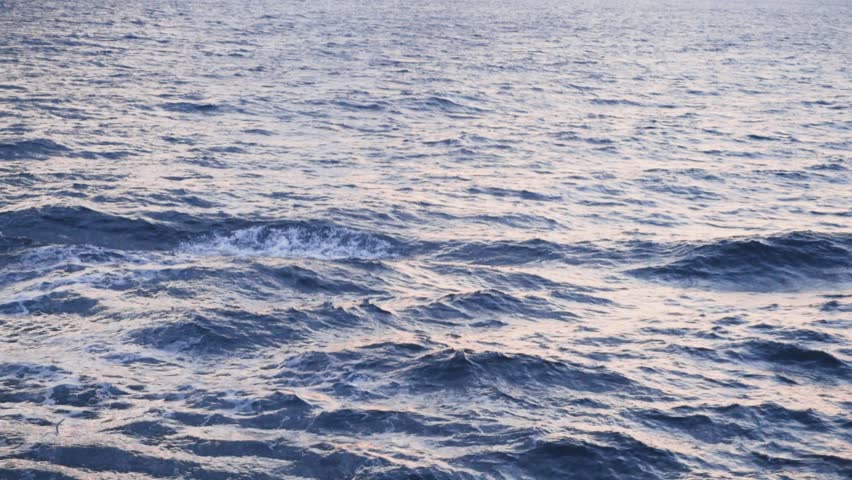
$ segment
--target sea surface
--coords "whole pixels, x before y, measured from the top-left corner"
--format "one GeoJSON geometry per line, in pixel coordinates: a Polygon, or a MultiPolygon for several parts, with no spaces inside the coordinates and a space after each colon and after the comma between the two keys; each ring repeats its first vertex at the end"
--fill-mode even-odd
{"type": "Polygon", "coordinates": [[[852,5],[848,0],[780,1],[286,1],[0,1],[0,478],[38,480],[496,479],[849,479],[852,475],[852,5]]]}

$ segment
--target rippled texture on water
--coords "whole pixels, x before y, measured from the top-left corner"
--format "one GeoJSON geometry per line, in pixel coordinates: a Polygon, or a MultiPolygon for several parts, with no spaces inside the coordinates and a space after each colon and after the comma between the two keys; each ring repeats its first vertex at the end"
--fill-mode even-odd
{"type": "Polygon", "coordinates": [[[322,2],[0,1],[0,479],[280,479],[849,478],[852,474],[852,156],[851,5],[844,1],[782,2],[330,1],[322,2]]]}

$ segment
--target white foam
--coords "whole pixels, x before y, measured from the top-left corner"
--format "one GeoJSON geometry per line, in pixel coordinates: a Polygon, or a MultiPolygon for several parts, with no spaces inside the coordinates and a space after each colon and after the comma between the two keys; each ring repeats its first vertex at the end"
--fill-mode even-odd
{"type": "Polygon", "coordinates": [[[384,258],[390,255],[391,246],[389,242],[366,233],[339,227],[306,228],[297,226],[285,227],[273,227],[259,226],[234,231],[223,235],[216,235],[203,241],[184,244],[181,249],[187,253],[205,255],[230,256],[244,257],[251,256],[260,256],[288,258],[335,259],[373,259],[384,258]]]}

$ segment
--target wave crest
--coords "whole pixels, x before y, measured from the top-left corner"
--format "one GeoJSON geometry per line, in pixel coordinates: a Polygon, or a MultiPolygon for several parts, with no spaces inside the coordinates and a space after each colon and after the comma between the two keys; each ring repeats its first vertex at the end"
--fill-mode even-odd
{"type": "Polygon", "coordinates": [[[327,226],[291,225],[282,227],[268,226],[256,226],[211,236],[201,241],[186,243],[181,247],[184,252],[205,255],[234,256],[260,256],[290,258],[302,258],[336,260],[341,259],[377,259],[386,258],[392,255],[394,245],[392,241],[381,236],[342,227],[327,226]]]}
{"type": "Polygon", "coordinates": [[[802,286],[823,283],[834,284],[852,282],[852,234],[826,234],[811,232],[791,232],[773,236],[724,239],[698,245],[690,243],[677,246],[668,253],[673,259],[668,263],[631,270],[632,274],[640,277],[698,286],[747,291],[775,291],[794,290],[802,286]]]}

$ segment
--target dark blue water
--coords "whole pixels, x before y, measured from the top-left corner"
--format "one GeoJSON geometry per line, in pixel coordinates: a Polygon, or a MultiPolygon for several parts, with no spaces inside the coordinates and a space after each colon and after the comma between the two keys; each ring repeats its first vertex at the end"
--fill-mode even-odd
{"type": "Polygon", "coordinates": [[[852,473],[852,9],[848,1],[779,2],[369,1],[0,1],[0,479],[25,479],[847,479],[852,473]]]}

